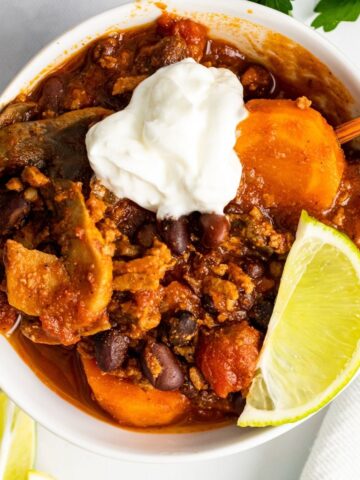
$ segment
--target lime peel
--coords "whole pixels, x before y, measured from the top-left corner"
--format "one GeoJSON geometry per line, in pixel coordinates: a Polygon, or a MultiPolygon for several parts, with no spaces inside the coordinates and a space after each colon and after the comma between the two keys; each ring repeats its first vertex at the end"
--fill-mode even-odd
{"type": "Polygon", "coordinates": [[[274,309],[258,363],[256,374],[249,391],[245,408],[238,421],[240,427],[254,427],[273,426],[298,421],[319,410],[337,395],[351,380],[360,366],[360,252],[347,236],[330,227],[318,222],[303,211],[299,224],[296,239],[287,259],[274,309]]]}
{"type": "Polygon", "coordinates": [[[36,436],[35,431],[35,422],[9,400],[3,392],[0,392],[1,429],[0,446],[0,478],[3,480],[27,480],[27,474],[34,464],[36,436]]]}

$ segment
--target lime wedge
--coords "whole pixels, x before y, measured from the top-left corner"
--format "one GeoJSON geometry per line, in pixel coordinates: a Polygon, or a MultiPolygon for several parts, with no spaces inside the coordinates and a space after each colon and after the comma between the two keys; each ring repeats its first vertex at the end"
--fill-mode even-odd
{"type": "Polygon", "coordinates": [[[45,473],[33,470],[28,471],[28,475],[27,480],[54,480],[54,477],[52,477],[45,473]]]}
{"type": "MultiPolygon", "coordinates": [[[[6,428],[8,415],[7,413],[9,408],[9,404],[10,400],[8,398],[4,393],[0,391],[0,443],[4,435],[6,428]]],[[[2,449],[0,449],[1,453],[2,449]]]]}
{"type": "Polygon", "coordinates": [[[35,422],[9,400],[3,392],[0,392],[0,431],[1,435],[0,440],[0,478],[3,480],[27,480],[28,476],[28,470],[32,468],[34,462],[35,444],[35,422]]]}
{"type": "Polygon", "coordinates": [[[297,421],[318,410],[334,398],[339,391],[347,385],[360,366],[360,252],[347,236],[313,219],[303,212],[299,224],[296,239],[287,259],[274,309],[259,359],[255,376],[247,396],[245,408],[238,421],[238,425],[244,427],[249,426],[256,427],[282,424],[297,421]]]}

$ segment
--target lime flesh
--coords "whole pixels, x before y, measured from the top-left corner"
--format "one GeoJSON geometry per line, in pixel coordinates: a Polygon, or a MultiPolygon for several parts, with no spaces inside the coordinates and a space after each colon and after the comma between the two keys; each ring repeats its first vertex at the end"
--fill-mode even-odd
{"type": "Polygon", "coordinates": [[[282,424],[297,421],[320,409],[336,396],[339,391],[347,385],[360,366],[360,252],[347,236],[315,220],[303,212],[299,224],[296,239],[287,259],[274,309],[259,359],[255,376],[246,399],[246,406],[238,421],[238,425],[244,427],[249,426],[256,427],[282,424]]]}
{"type": "Polygon", "coordinates": [[[28,476],[28,472],[32,467],[34,462],[35,444],[35,422],[27,415],[12,403],[3,392],[0,392],[0,466],[0,476],[1,480],[27,480],[28,476]]]}
{"type": "Polygon", "coordinates": [[[54,477],[52,477],[45,473],[33,470],[32,470],[28,472],[28,475],[27,480],[54,480],[54,477]]]}

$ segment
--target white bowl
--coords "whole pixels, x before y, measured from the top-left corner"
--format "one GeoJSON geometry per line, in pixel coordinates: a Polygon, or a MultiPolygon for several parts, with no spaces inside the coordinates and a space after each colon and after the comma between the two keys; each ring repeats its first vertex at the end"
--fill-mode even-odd
{"type": "MultiPolygon", "coordinates": [[[[209,26],[213,35],[229,40],[238,45],[245,53],[275,69],[278,74],[307,85],[303,92],[315,100],[338,121],[346,119],[359,110],[360,105],[352,99],[360,98],[360,81],[357,71],[333,46],[312,30],[287,16],[257,4],[238,0],[168,0],[167,4],[170,10],[196,19],[209,26]],[[325,64],[328,68],[314,58],[309,51],[325,64]]],[[[0,385],[16,403],[47,428],[67,440],[94,452],[119,459],[153,462],[170,462],[211,458],[243,451],[268,441],[293,428],[296,424],[264,429],[239,429],[235,425],[209,431],[183,434],[152,434],[131,432],[114,426],[90,416],[64,400],[47,387],[20,358],[5,338],[0,338],[0,385]]],[[[0,97],[0,107],[10,101],[21,91],[30,87],[58,64],[93,38],[113,28],[126,28],[153,21],[161,12],[154,2],[146,0],[125,5],[92,18],[68,32],[45,48],[25,66],[0,97]]]]}

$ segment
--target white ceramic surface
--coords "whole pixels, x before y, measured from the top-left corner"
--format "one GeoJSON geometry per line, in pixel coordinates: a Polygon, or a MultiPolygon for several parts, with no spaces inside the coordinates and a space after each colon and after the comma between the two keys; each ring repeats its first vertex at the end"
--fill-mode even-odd
{"type": "MultiPolygon", "coordinates": [[[[177,435],[155,435],[134,433],[113,427],[91,417],[65,402],[41,383],[29,368],[23,363],[5,340],[0,338],[0,385],[18,404],[49,429],[68,440],[98,453],[120,459],[147,461],[169,462],[214,457],[242,451],[274,438],[291,429],[293,425],[270,429],[239,430],[235,427],[228,427],[208,432],[177,435]]],[[[229,15],[240,16],[262,24],[295,40],[307,48],[331,68],[334,74],[343,81],[355,98],[360,98],[360,83],[354,69],[335,48],[331,46],[317,34],[293,20],[279,13],[251,3],[252,14],[248,13],[249,3],[240,1],[224,0],[215,2],[210,0],[201,0],[193,1],[175,0],[167,3],[185,10],[224,12],[229,15]]],[[[154,5],[134,10],[133,5],[125,5],[87,21],[54,42],[30,62],[15,79],[0,98],[0,105],[10,100],[40,72],[51,63],[62,58],[64,50],[71,51],[75,45],[80,45],[88,38],[103,32],[115,24],[121,27],[134,25],[151,20],[160,13],[154,5]]]]}

